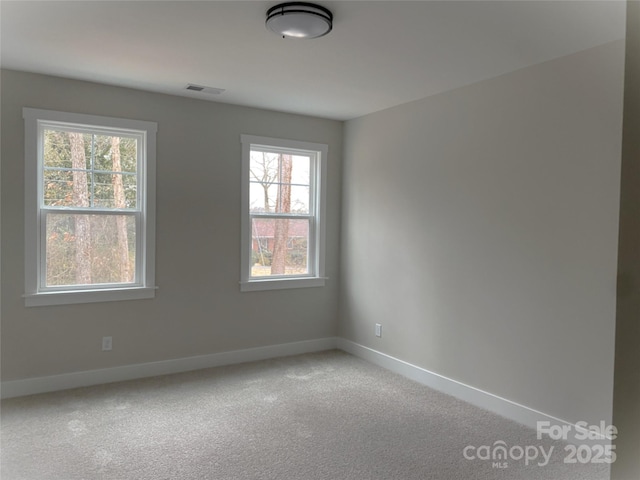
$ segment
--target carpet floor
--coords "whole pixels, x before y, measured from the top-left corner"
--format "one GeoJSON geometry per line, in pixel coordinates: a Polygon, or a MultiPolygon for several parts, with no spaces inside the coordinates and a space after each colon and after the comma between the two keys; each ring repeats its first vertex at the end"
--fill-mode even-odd
{"type": "Polygon", "coordinates": [[[1,402],[1,480],[214,480],[266,479],[299,480],[376,480],[381,479],[420,480],[508,479],[513,480],[606,480],[609,476],[608,466],[601,464],[565,464],[565,443],[537,440],[535,431],[438,392],[340,351],[330,351],[11,399],[1,402]],[[501,441],[510,449],[515,446],[554,449],[546,465],[541,454],[527,465],[524,458],[517,460],[519,449],[498,468],[491,460],[465,459],[464,450],[471,456],[483,446],[492,447],[501,441]]]}

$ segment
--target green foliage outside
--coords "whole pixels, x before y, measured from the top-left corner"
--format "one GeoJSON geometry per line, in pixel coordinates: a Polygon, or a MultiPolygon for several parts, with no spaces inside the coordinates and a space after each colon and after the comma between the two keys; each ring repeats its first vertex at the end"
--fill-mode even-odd
{"type": "MultiPolygon", "coordinates": [[[[113,175],[113,164],[111,148],[111,136],[87,134],[83,134],[85,149],[85,159],[89,198],[92,207],[105,208],[115,208],[114,185],[114,175],[118,175],[123,179],[126,208],[135,208],[137,199],[137,153],[136,149],[137,143],[134,138],[120,137],[120,150],[121,172],[113,175]]],[[[44,155],[44,205],[52,207],[74,207],[73,196],[73,179],[70,138],[67,132],[52,130],[45,130],[44,155]]]]}

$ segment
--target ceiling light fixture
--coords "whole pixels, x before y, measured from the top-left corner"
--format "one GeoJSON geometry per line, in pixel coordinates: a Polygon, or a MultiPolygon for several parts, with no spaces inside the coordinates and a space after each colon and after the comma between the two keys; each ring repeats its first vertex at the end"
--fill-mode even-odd
{"type": "Polygon", "coordinates": [[[268,29],[285,38],[316,38],[321,37],[327,34],[332,30],[333,16],[329,10],[321,6],[311,3],[301,2],[289,2],[275,5],[267,11],[266,25],[268,29]]]}

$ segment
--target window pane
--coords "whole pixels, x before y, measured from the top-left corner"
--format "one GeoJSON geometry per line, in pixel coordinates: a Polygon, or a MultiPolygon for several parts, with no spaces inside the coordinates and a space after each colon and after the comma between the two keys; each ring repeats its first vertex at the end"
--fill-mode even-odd
{"type": "Polygon", "coordinates": [[[310,168],[311,160],[309,156],[299,155],[279,154],[252,150],[250,156],[250,207],[253,212],[265,212],[288,213],[292,212],[303,213],[309,213],[309,200],[310,168]]]}
{"type": "Polygon", "coordinates": [[[253,212],[273,212],[275,209],[278,190],[278,185],[256,182],[252,181],[250,184],[250,210],[253,212]]]}
{"type": "Polygon", "coordinates": [[[52,129],[44,129],[44,138],[43,163],[45,167],[55,167],[81,169],[91,169],[93,139],[93,135],[89,133],[63,131],[52,129]]]}
{"type": "Polygon", "coordinates": [[[305,185],[309,186],[310,182],[310,156],[304,156],[294,155],[293,157],[292,168],[291,183],[305,185]]]}
{"type": "Polygon", "coordinates": [[[74,206],[73,195],[73,173],[68,170],[44,170],[44,205],[49,206],[74,206]]]}
{"type": "Polygon", "coordinates": [[[250,207],[252,211],[266,212],[270,212],[274,211],[277,195],[277,185],[274,185],[279,182],[279,155],[274,153],[255,151],[251,151],[250,156],[249,174],[250,190],[250,207]]]}
{"type": "Polygon", "coordinates": [[[125,172],[136,172],[136,150],[137,144],[136,139],[116,136],[100,135],[94,135],[94,170],[125,172]]]}
{"type": "Polygon", "coordinates": [[[72,168],[71,153],[71,149],[69,137],[66,132],[63,132],[55,130],[46,129],[44,132],[44,163],[45,167],[51,167],[72,168]]]}
{"type": "Polygon", "coordinates": [[[85,170],[53,170],[45,169],[43,173],[43,183],[44,205],[50,206],[73,207],[90,207],[90,199],[91,185],[93,176],[92,173],[85,170]]]}
{"type": "Polygon", "coordinates": [[[125,204],[124,208],[129,208],[133,209],[137,208],[137,176],[130,174],[122,174],[124,193],[124,200],[125,204]]]}
{"type": "MultiPolygon", "coordinates": [[[[104,135],[93,135],[92,138],[94,150],[93,151],[94,158],[93,159],[93,168],[96,170],[105,170],[109,171],[113,170],[113,166],[111,158],[111,143],[112,137],[104,135]]],[[[120,141],[118,137],[115,137],[116,141],[120,141]]]]}
{"type": "Polygon", "coordinates": [[[309,221],[305,219],[273,219],[253,218],[252,223],[252,243],[251,276],[255,277],[308,274],[308,255],[309,221]]]}
{"type": "Polygon", "coordinates": [[[95,181],[93,188],[93,206],[107,208],[115,208],[114,193],[114,177],[120,177],[118,180],[122,182],[121,175],[101,174],[97,173],[94,175],[95,181]]]}
{"type": "Polygon", "coordinates": [[[308,214],[310,210],[310,205],[309,186],[299,186],[293,185],[291,188],[291,194],[290,211],[295,213],[299,213],[308,214]]]}
{"type": "Polygon", "coordinates": [[[124,172],[130,172],[134,173],[137,172],[137,140],[133,138],[122,137],[120,143],[121,169],[124,172]]]}
{"type": "Polygon", "coordinates": [[[125,174],[117,174],[95,173],[94,176],[95,182],[93,186],[94,191],[93,206],[103,208],[136,208],[136,179],[135,175],[125,174]]]}
{"type": "Polygon", "coordinates": [[[135,219],[133,215],[104,215],[49,213],[46,216],[46,286],[79,285],[88,285],[104,283],[134,283],[135,273],[136,242],[135,219]]]}

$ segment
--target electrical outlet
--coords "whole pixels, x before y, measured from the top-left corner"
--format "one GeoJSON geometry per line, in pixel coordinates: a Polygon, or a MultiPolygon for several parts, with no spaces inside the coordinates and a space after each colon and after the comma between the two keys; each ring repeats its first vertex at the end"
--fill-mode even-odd
{"type": "Polygon", "coordinates": [[[380,324],[375,324],[375,333],[376,337],[382,337],[382,325],[380,324]]]}
{"type": "Polygon", "coordinates": [[[104,336],[102,340],[102,351],[111,351],[112,349],[112,337],[110,336],[104,336]]]}

